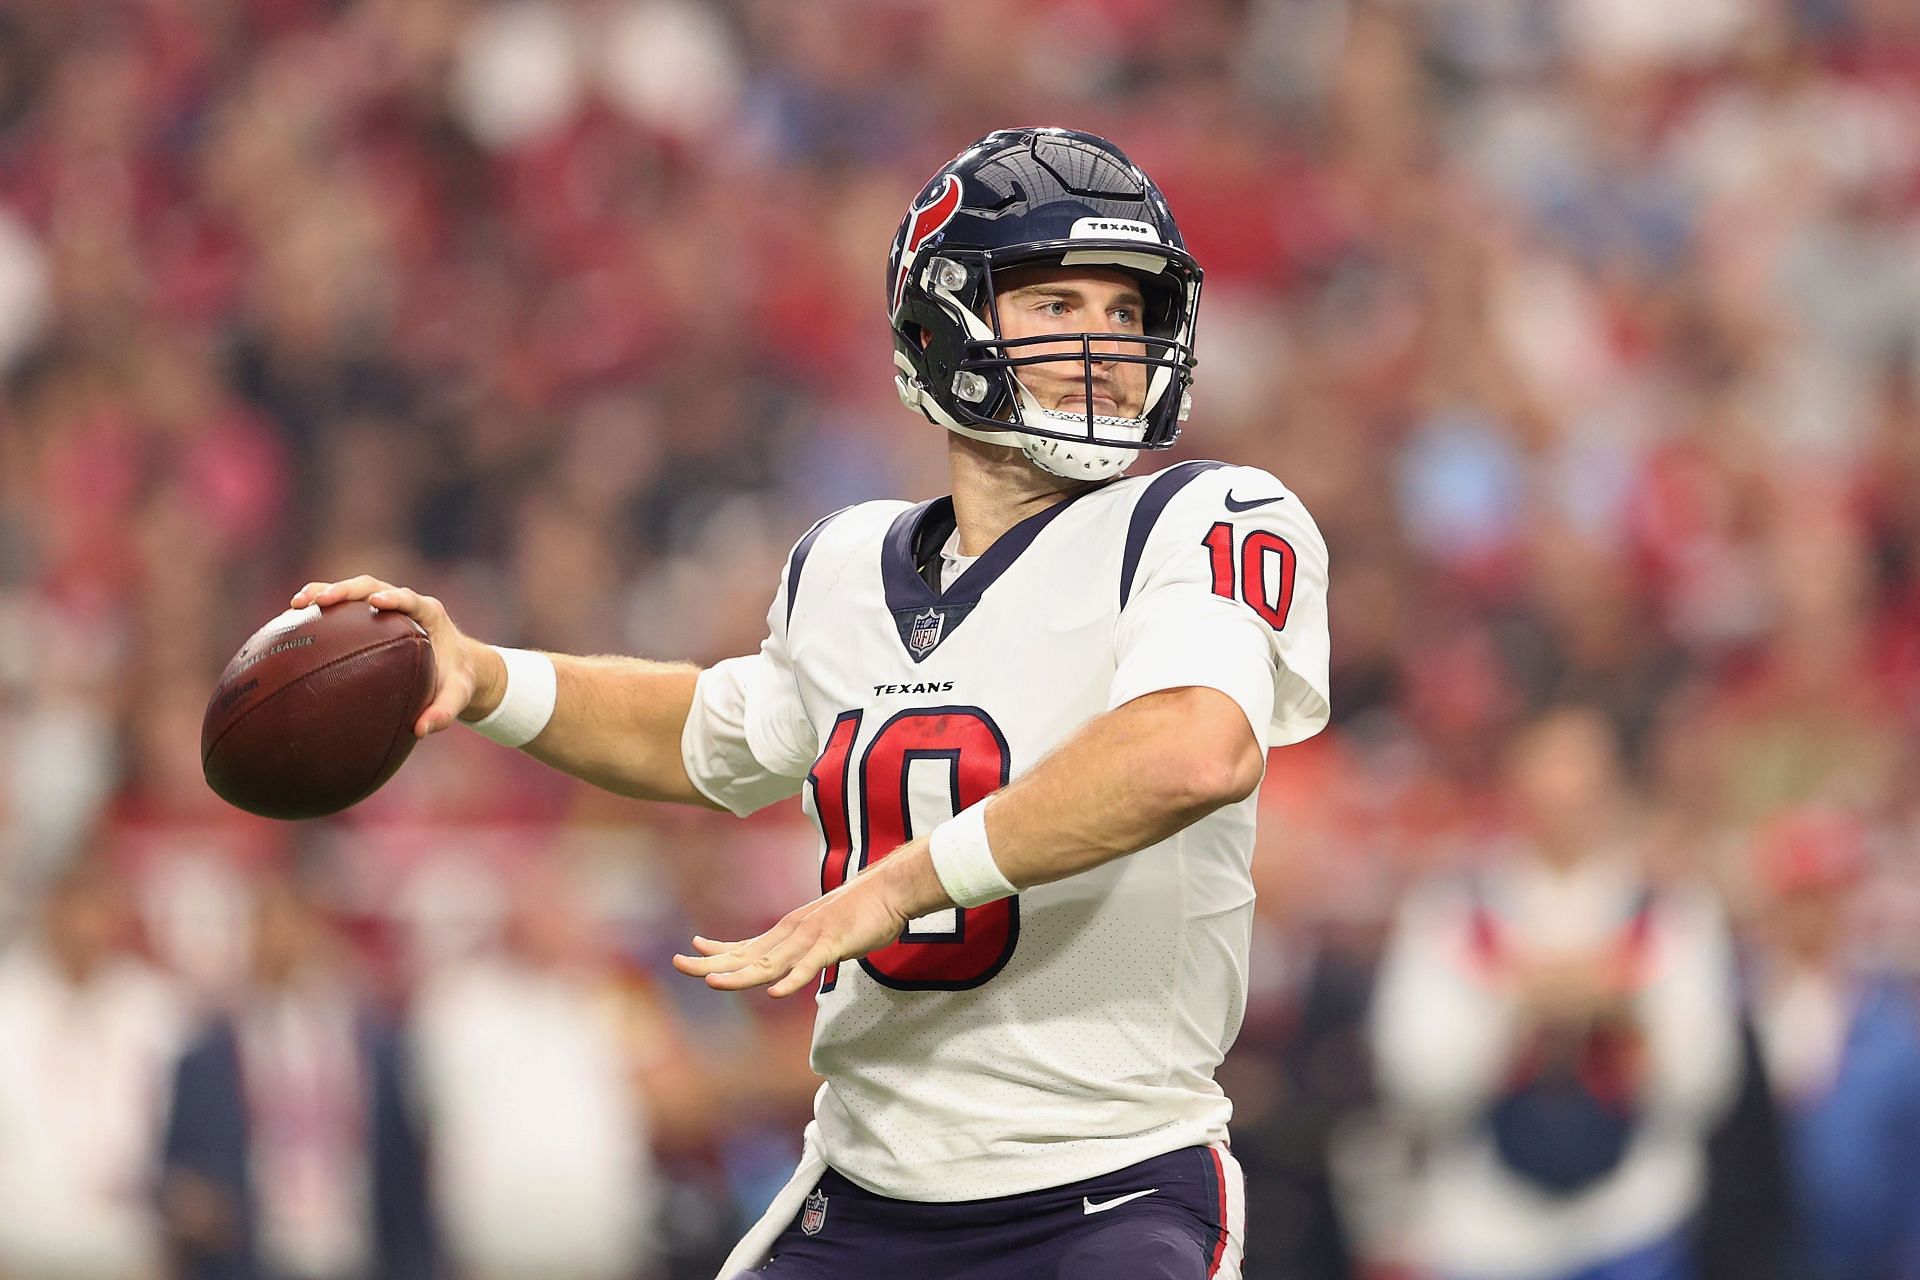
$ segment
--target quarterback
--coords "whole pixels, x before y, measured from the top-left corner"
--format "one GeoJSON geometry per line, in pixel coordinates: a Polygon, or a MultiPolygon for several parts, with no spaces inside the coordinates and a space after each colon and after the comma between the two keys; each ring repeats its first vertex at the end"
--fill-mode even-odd
{"type": "Polygon", "coordinates": [[[1190,1280],[1241,1273],[1243,1185],[1226,1143],[1230,1104],[1212,1078],[1243,1015],[1251,920],[1255,795],[1270,748],[1308,738],[1328,722],[1327,551],[1300,499],[1265,471],[1197,460],[1123,479],[1141,453],[1172,445],[1187,414],[1201,276],[1157,187],[1110,142],[1075,130],[1018,128],[985,136],[936,173],[910,207],[894,241],[885,278],[900,398],[946,434],[952,495],[921,503],[871,501],[822,518],[796,543],[776,587],[760,652],[708,667],[500,650],[463,635],[433,598],[368,577],[305,586],[293,605],[363,598],[417,618],[434,643],[441,685],[415,730],[423,736],[460,721],[569,773],[627,795],[748,812],[797,796],[822,833],[821,894],[754,939],[694,941],[675,967],[717,988],[815,996],[812,1064],[824,1077],[796,1175],[731,1256],[721,1278],[893,1278],[907,1265],[923,1280],[1190,1280]]]}

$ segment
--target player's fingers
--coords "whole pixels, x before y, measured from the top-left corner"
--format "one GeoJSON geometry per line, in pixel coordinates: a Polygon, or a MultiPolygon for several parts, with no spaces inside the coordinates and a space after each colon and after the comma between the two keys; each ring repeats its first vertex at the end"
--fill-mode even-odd
{"type": "Polygon", "coordinates": [[[729,988],[754,985],[770,979],[764,955],[752,957],[730,952],[707,958],[678,955],[674,957],[675,968],[686,975],[704,978],[711,985],[723,985],[729,988]]]}
{"type": "Polygon", "coordinates": [[[430,630],[435,622],[439,622],[443,611],[438,601],[429,595],[422,595],[412,587],[389,587],[383,584],[366,599],[375,608],[387,608],[398,614],[405,614],[430,630]]]}
{"type": "MultiPolygon", "coordinates": [[[[438,668],[439,685],[433,700],[416,721],[413,732],[418,739],[448,729],[471,700],[474,686],[473,674],[447,661],[442,646],[436,645],[436,652],[441,658],[438,668]]],[[[437,599],[412,590],[370,580],[378,588],[366,595],[367,602],[377,609],[400,612],[421,624],[431,637],[445,618],[444,610],[437,599]]]]}
{"type": "Polygon", "coordinates": [[[770,979],[766,974],[758,974],[753,970],[741,970],[732,972],[709,973],[703,976],[707,987],[715,990],[732,991],[743,990],[763,984],[770,979]]]}
{"type": "Polygon", "coordinates": [[[391,584],[370,575],[362,574],[327,585],[316,597],[316,602],[323,604],[337,603],[342,601],[365,599],[377,592],[391,589],[391,584]]]}
{"type": "Polygon", "coordinates": [[[432,700],[416,722],[414,729],[416,737],[423,738],[451,727],[460,712],[465,710],[472,697],[474,681],[470,672],[448,672],[443,669],[441,673],[441,683],[432,700]]]}
{"type": "Polygon", "coordinates": [[[780,978],[792,965],[805,944],[789,935],[769,945],[717,954],[694,966],[680,966],[683,972],[698,973],[706,978],[708,985],[717,989],[736,990],[762,985],[780,978]]]}
{"type": "Polygon", "coordinates": [[[759,939],[733,944],[721,944],[707,943],[708,947],[724,947],[700,956],[676,955],[672,959],[677,970],[690,976],[705,976],[713,973],[735,971],[746,967],[765,954],[765,949],[756,945],[759,939]]]}
{"type": "Polygon", "coordinates": [[[767,957],[761,957],[745,967],[736,970],[711,973],[706,975],[705,980],[708,986],[717,990],[737,991],[765,985],[782,977],[791,964],[786,962],[777,962],[767,957]]]}
{"type": "Polygon", "coordinates": [[[290,607],[297,608],[304,607],[320,591],[331,584],[320,581],[314,581],[306,584],[293,595],[289,602],[290,607]]]}
{"type": "Polygon", "coordinates": [[[377,592],[392,589],[391,585],[370,575],[358,575],[351,578],[335,582],[319,584],[319,589],[309,595],[306,602],[327,605],[349,600],[365,599],[377,592]]]}
{"type": "Polygon", "coordinates": [[[809,986],[827,964],[832,963],[833,958],[828,950],[820,945],[808,951],[798,962],[794,963],[782,977],[769,988],[769,995],[774,998],[782,998],[796,993],[809,986]]]}
{"type": "Polygon", "coordinates": [[[384,585],[367,597],[369,603],[378,609],[403,613],[419,624],[435,642],[437,652],[445,647],[458,633],[442,603],[435,597],[417,592],[409,588],[384,585]]]}
{"type": "Polygon", "coordinates": [[[740,987],[775,983],[775,996],[788,994],[802,986],[836,957],[833,946],[815,929],[796,929],[779,945],[770,950],[755,963],[727,977],[740,979],[740,987]]]}
{"type": "Polygon", "coordinates": [[[771,986],[769,994],[776,998],[782,998],[808,987],[827,965],[849,958],[846,949],[824,931],[815,931],[809,943],[787,968],[785,973],[771,986]]]}
{"type": "Polygon", "coordinates": [[[411,614],[413,592],[405,588],[390,586],[383,586],[367,595],[368,602],[379,609],[411,614]]]}
{"type": "Polygon", "coordinates": [[[820,966],[796,967],[778,982],[769,987],[768,993],[771,998],[782,999],[795,994],[811,986],[820,971],[820,966]]]}
{"type": "Polygon", "coordinates": [[[690,976],[706,976],[714,973],[740,971],[760,962],[790,941],[799,920],[809,908],[802,908],[783,919],[761,935],[738,942],[726,943],[695,936],[692,945],[703,954],[699,956],[675,955],[673,959],[676,969],[690,976]]]}

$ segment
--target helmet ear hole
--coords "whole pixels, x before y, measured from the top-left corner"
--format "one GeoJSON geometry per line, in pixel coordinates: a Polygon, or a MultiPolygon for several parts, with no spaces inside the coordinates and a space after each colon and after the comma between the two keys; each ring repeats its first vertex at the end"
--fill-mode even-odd
{"type": "Polygon", "coordinates": [[[1164,338],[1177,337],[1182,320],[1183,299],[1179,287],[1166,281],[1140,276],[1142,292],[1146,300],[1146,311],[1143,328],[1149,335],[1164,338]]]}

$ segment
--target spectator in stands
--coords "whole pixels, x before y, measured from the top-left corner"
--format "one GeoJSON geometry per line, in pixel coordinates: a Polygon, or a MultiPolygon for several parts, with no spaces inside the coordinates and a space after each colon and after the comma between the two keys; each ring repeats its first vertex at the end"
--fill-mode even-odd
{"type": "Polygon", "coordinates": [[[177,1070],[160,1196],[183,1276],[190,1280],[425,1280],[433,1274],[433,1251],[421,1145],[410,1116],[397,1037],[363,1006],[344,953],[308,886],[278,874],[261,884],[253,918],[252,977],[230,1010],[214,1018],[188,1049],[177,1070]]]}
{"type": "Polygon", "coordinates": [[[1837,814],[1802,809],[1775,821],[1760,838],[1759,863],[1768,900],[1764,942],[1756,974],[1759,1027],[1773,1085],[1788,1119],[1788,1150],[1793,1206],[1788,1280],[1913,1280],[1920,1275],[1920,1011],[1907,984],[1869,966],[1848,946],[1855,894],[1867,867],[1859,824],[1837,814]]]}
{"type": "Polygon", "coordinates": [[[1513,832],[1483,864],[1457,879],[1417,889],[1408,902],[1384,963],[1373,1018],[1373,1039],[1382,1091],[1428,1145],[1414,1208],[1416,1263],[1447,1280],[1682,1280],[1695,1275],[1686,1236],[1703,1191],[1705,1140],[1736,1084],[1737,1040],[1730,950],[1717,905],[1704,890],[1684,884],[1657,886],[1636,861],[1633,812],[1625,800],[1612,732],[1599,712],[1559,706],[1524,728],[1514,739],[1506,775],[1517,811],[1513,832]]]}
{"type": "Polygon", "coordinates": [[[0,959],[0,1273],[18,1280],[155,1280],[163,1274],[161,1238],[151,1196],[170,1069],[186,1029],[185,1012],[172,985],[137,956],[128,945],[129,916],[116,883],[100,865],[88,860],[59,873],[40,902],[36,926],[0,959]]]}
{"type": "Polygon", "coordinates": [[[425,980],[416,997],[410,1030],[420,1096],[432,1141],[436,1201],[448,1255],[469,1280],[632,1280],[652,1273],[658,1204],[640,1072],[650,1056],[671,1051],[666,1037],[628,1038],[629,1001],[614,983],[604,944],[565,883],[554,874],[529,872],[516,881],[503,944],[452,962],[425,980]]]}

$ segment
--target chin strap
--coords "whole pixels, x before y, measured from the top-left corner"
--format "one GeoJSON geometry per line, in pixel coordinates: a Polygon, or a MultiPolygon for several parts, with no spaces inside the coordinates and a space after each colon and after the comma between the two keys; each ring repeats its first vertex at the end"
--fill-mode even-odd
{"type": "MultiPolygon", "coordinates": [[[[1070,440],[1021,434],[1018,445],[1028,459],[1044,471],[1063,478],[1094,481],[1108,479],[1123,473],[1138,456],[1139,450],[1084,440],[1070,440]]],[[[1084,426],[1088,420],[1085,416],[1044,408],[1017,375],[1014,380],[1023,416],[1055,424],[1064,429],[1084,426]]],[[[1096,419],[1103,425],[1144,438],[1148,424],[1144,418],[1103,417],[1096,419]]]]}
{"type": "Polygon", "coordinates": [[[1020,447],[1027,458],[1043,471],[1064,478],[1084,480],[1102,480],[1118,476],[1127,470],[1138,454],[1138,450],[1029,436],[1024,438],[1020,447]]]}
{"type": "MultiPolygon", "coordinates": [[[[953,432],[982,442],[1018,449],[1039,469],[1061,478],[1095,481],[1116,477],[1126,471],[1141,451],[1085,441],[1040,437],[1014,430],[982,429],[954,421],[921,386],[902,357],[896,354],[896,363],[901,367],[895,378],[896,391],[904,405],[953,432]]],[[[1067,426],[1085,423],[1085,417],[1044,408],[1033,398],[1030,391],[1016,379],[1024,413],[1067,426]]],[[[1101,421],[1136,429],[1144,436],[1145,419],[1105,419],[1101,421]]]]}

